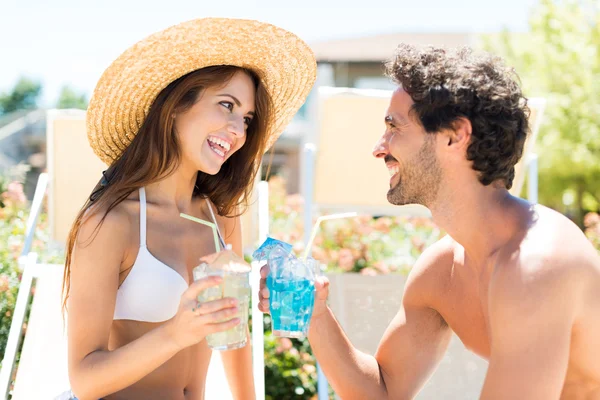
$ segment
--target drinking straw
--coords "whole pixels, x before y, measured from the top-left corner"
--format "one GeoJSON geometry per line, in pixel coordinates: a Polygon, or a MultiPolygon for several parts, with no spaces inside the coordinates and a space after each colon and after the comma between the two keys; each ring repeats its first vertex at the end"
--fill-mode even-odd
{"type": "Polygon", "coordinates": [[[180,213],[180,217],[182,217],[195,222],[211,227],[213,232],[215,247],[215,251],[219,253],[219,243],[217,229],[215,224],[195,217],[188,215],[184,213],[180,213]]]}
{"type": "Polygon", "coordinates": [[[316,236],[319,226],[322,221],[327,220],[346,218],[354,217],[358,214],[355,212],[350,212],[348,213],[341,213],[328,215],[319,217],[313,227],[312,233],[308,243],[307,243],[303,258],[305,260],[306,260],[310,251],[313,242],[316,236]]]}

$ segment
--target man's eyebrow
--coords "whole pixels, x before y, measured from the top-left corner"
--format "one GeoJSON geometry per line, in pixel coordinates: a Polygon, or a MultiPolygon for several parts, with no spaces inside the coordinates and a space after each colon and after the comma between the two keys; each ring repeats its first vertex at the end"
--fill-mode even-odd
{"type": "Polygon", "coordinates": [[[386,124],[392,124],[400,126],[403,125],[407,124],[407,122],[404,118],[400,117],[397,117],[390,114],[389,114],[385,116],[384,120],[386,124]]]}
{"type": "MultiPolygon", "coordinates": [[[[223,97],[227,97],[231,98],[238,107],[241,107],[241,103],[238,98],[232,95],[227,93],[222,93],[224,94],[218,94],[217,96],[223,97]]],[[[254,116],[255,114],[254,110],[247,113],[254,116]]]]}

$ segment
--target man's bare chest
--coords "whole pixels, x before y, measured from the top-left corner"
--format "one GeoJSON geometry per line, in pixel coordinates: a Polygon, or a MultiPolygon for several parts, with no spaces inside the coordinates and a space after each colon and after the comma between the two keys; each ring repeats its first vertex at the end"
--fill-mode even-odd
{"type": "Polygon", "coordinates": [[[444,295],[439,297],[439,302],[437,306],[438,311],[453,331],[461,340],[466,348],[484,358],[488,359],[490,354],[490,334],[488,305],[489,295],[489,279],[469,276],[456,276],[449,281],[448,288],[444,295]]]}

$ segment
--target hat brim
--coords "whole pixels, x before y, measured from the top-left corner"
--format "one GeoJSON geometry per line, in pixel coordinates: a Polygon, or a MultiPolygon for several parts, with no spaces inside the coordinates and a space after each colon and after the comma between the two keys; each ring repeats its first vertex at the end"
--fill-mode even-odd
{"type": "Polygon", "coordinates": [[[106,70],[101,77],[90,100],[86,119],[88,139],[95,154],[104,162],[109,165],[117,159],[134,138],[146,117],[152,104],[160,92],[175,80],[191,72],[205,67],[219,65],[232,65],[252,70],[258,75],[272,98],[273,116],[268,125],[267,148],[271,147],[305,101],[316,79],[316,63],[313,52],[305,42],[290,32],[269,24],[252,20],[217,18],[206,18],[181,23],[147,37],[122,53],[106,70]]]}

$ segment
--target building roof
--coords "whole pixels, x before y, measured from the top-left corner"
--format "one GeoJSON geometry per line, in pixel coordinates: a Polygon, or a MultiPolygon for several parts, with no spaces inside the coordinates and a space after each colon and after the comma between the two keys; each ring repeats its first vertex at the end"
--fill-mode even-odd
{"type": "Polygon", "coordinates": [[[466,32],[460,33],[446,33],[442,32],[432,33],[414,33],[404,32],[402,33],[380,34],[376,35],[332,40],[311,43],[310,45],[315,53],[318,62],[381,62],[389,58],[400,43],[407,43],[417,45],[428,45],[452,47],[464,45],[473,45],[475,38],[475,34],[466,32]]]}
{"type": "Polygon", "coordinates": [[[0,128],[5,126],[25,116],[31,112],[33,110],[29,109],[25,109],[23,110],[19,110],[0,115],[0,128]]]}

